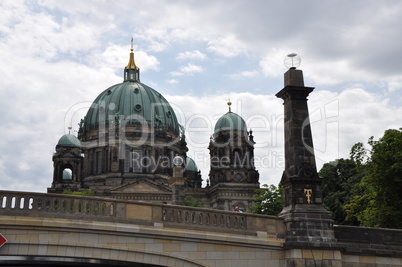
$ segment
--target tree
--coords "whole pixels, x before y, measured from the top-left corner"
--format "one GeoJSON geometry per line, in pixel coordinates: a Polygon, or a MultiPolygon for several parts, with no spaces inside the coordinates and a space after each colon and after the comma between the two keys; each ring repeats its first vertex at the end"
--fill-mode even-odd
{"type": "Polygon", "coordinates": [[[184,199],[185,206],[196,207],[204,207],[205,203],[202,201],[197,200],[192,198],[191,196],[187,195],[184,199]]]}
{"type": "Polygon", "coordinates": [[[319,174],[323,179],[322,187],[323,197],[323,204],[332,214],[334,222],[337,224],[360,225],[358,221],[355,217],[348,217],[344,206],[348,204],[359,191],[358,186],[362,177],[361,172],[359,172],[358,164],[352,159],[345,159],[341,158],[333,162],[326,163],[319,172],[319,174]]]}
{"type": "Polygon", "coordinates": [[[264,184],[261,188],[256,190],[256,194],[254,195],[255,199],[255,204],[250,208],[249,212],[256,214],[274,215],[276,216],[282,211],[283,207],[283,190],[281,184],[277,187],[274,185],[270,185],[264,184]]]}
{"type": "Polygon", "coordinates": [[[358,186],[360,192],[354,195],[350,202],[344,206],[347,215],[346,219],[355,218],[364,226],[390,228],[402,228],[402,196],[400,193],[402,189],[402,127],[398,130],[392,129],[386,130],[383,137],[376,142],[372,136],[367,143],[372,147],[368,155],[363,155],[361,145],[355,146],[354,156],[358,159],[366,158],[363,160],[359,160],[360,163],[359,168],[362,178],[358,186]]]}
{"type": "Polygon", "coordinates": [[[371,152],[370,159],[367,163],[368,174],[362,180],[361,184],[365,189],[365,193],[368,204],[366,208],[362,211],[360,215],[363,225],[374,227],[397,228],[402,228],[402,138],[402,127],[398,130],[394,129],[390,129],[385,132],[383,137],[376,141],[371,137],[368,142],[371,147],[371,152]]]}

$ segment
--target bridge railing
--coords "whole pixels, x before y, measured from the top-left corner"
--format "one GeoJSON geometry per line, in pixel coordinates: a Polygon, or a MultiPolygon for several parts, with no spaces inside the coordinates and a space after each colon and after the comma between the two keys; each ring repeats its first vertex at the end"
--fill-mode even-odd
{"type": "Polygon", "coordinates": [[[0,215],[60,218],[85,220],[106,221],[152,225],[159,223],[166,227],[207,231],[240,233],[254,235],[258,232],[266,232],[277,237],[283,236],[285,231],[283,221],[277,217],[257,215],[201,208],[153,203],[148,203],[137,201],[123,200],[101,197],[90,197],[71,195],[8,191],[0,191],[0,215]]]}
{"type": "Polygon", "coordinates": [[[9,214],[32,216],[36,217],[45,215],[52,217],[72,217],[77,218],[77,215],[81,215],[89,218],[96,217],[115,217],[116,213],[116,202],[112,199],[77,196],[58,194],[50,194],[26,192],[6,191],[0,191],[0,214],[8,215],[9,214]]]}
{"type": "Polygon", "coordinates": [[[246,214],[230,212],[225,212],[217,210],[203,209],[192,208],[180,206],[166,206],[162,208],[162,220],[165,225],[173,225],[190,228],[197,227],[205,227],[209,229],[214,228],[217,230],[246,230],[250,227],[247,226],[247,219],[248,219],[246,214]]]}

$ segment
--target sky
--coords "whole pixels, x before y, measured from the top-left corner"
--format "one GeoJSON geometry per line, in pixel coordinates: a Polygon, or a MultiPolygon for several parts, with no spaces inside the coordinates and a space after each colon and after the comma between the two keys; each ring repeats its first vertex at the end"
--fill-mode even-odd
{"type": "Polygon", "coordinates": [[[350,148],[357,142],[367,143],[368,137],[380,138],[387,129],[401,128],[402,100],[402,64],[400,49],[402,41],[402,2],[397,0],[280,1],[260,0],[147,1],[107,0],[100,1],[56,0],[1,0],[0,5],[0,107],[1,117],[0,150],[0,190],[44,192],[51,186],[53,175],[52,156],[59,138],[68,132],[68,126],[72,126],[71,133],[76,134],[78,123],[96,97],[107,88],[123,81],[123,69],[128,63],[131,37],[134,38],[135,61],[140,69],[140,81],[160,92],[171,104],[185,129],[189,150],[187,155],[195,160],[204,180],[208,179],[209,165],[208,143],[217,119],[228,111],[227,100],[231,99],[233,111],[242,116],[253,133],[255,142],[255,165],[260,174],[260,184],[278,184],[284,168],[283,127],[283,101],[274,96],[284,87],[283,76],[287,69],[283,62],[287,54],[296,53],[300,56],[305,86],[316,88],[309,96],[309,110],[318,170],[326,162],[349,157],[350,148]]]}

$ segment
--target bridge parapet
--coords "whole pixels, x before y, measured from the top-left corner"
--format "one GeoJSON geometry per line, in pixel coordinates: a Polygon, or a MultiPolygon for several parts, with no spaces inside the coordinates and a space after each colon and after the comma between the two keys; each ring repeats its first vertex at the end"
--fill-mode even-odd
{"type": "Polygon", "coordinates": [[[275,238],[284,238],[285,231],[282,219],[272,216],[265,216],[252,214],[231,212],[218,210],[194,208],[188,207],[167,205],[162,208],[162,220],[164,225],[168,227],[194,229],[208,231],[212,231],[232,233],[238,233],[251,235],[255,235],[259,233],[265,233],[275,238]]]}
{"type": "Polygon", "coordinates": [[[284,238],[285,229],[284,228],[283,220],[274,216],[266,216],[217,210],[163,204],[147,203],[137,201],[123,200],[118,200],[110,198],[92,197],[58,194],[24,192],[10,191],[0,191],[0,214],[11,216],[19,216],[73,219],[113,222],[132,223],[143,225],[157,225],[171,228],[190,229],[203,231],[222,232],[254,236],[263,234],[276,238],[284,238]]]}
{"type": "Polygon", "coordinates": [[[5,191],[0,191],[0,209],[2,214],[38,217],[54,217],[82,219],[84,218],[93,219],[94,217],[106,219],[112,219],[116,217],[116,203],[113,199],[90,197],[77,196],[58,194],[35,193],[29,192],[5,191]]]}

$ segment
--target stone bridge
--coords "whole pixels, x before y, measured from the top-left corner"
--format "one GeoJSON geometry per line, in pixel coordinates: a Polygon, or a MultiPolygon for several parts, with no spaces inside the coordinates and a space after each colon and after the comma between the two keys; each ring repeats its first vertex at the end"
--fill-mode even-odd
{"type": "Polygon", "coordinates": [[[46,265],[75,266],[218,266],[294,266],[295,262],[307,266],[402,266],[402,231],[398,230],[339,226],[334,227],[337,242],[324,247],[316,246],[297,247],[287,246],[285,240],[285,225],[282,218],[275,217],[188,207],[119,200],[105,198],[9,191],[0,191],[0,232],[8,241],[0,248],[0,264],[20,266],[42,266],[46,265]]]}

